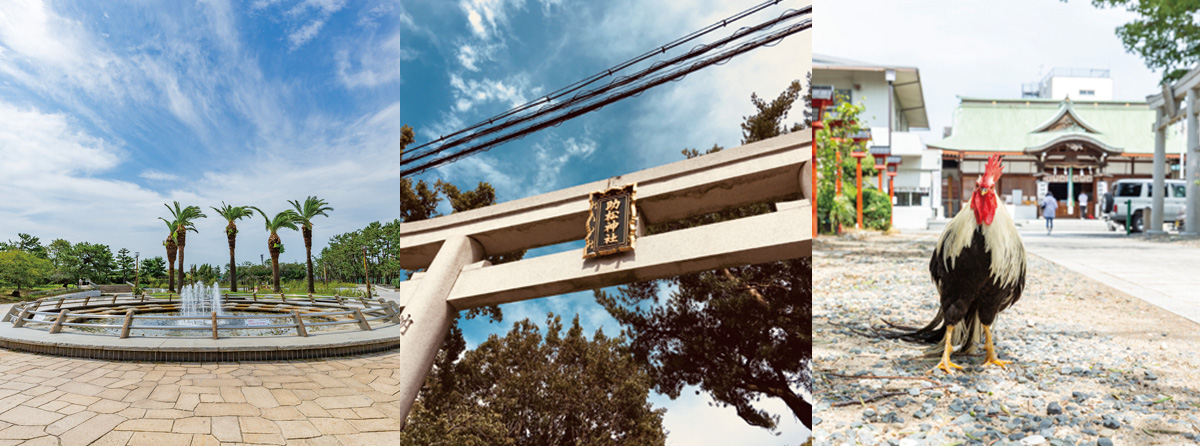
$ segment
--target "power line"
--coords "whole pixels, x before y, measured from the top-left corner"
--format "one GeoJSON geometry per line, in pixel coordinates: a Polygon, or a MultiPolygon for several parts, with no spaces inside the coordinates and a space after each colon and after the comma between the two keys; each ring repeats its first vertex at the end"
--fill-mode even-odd
{"type": "Polygon", "coordinates": [[[690,65],[686,64],[730,43],[764,31],[802,16],[811,14],[811,5],[797,10],[789,10],[778,17],[753,26],[741,28],[731,35],[708,44],[698,46],[684,54],[654,63],[649,67],[633,74],[616,78],[606,85],[582,92],[582,88],[612,74],[694,39],[781,1],[768,1],[683,37],[621,64],[563,88],[551,94],[471,126],[417,147],[402,155],[401,166],[401,177],[416,174],[534,132],[552,126],[625,98],[637,95],[648,89],[666,82],[678,80],[690,73],[715,64],[722,64],[735,56],[762,46],[774,45],[788,36],[811,28],[811,19],[794,24],[690,65]],[[494,138],[404,169],[404,165],[445,152],[480,138],[496,134],[494,138]],[[571,93],[576,95],[564,101],[553,101],[571,93]],[[517,116],[539,104],[541,109],[517,116]],[[472,130],[476,131],[448,141],[446,140],[472,130]],[[511,132],[506,131],[519,125],[526,125],[511,132]],[[439,141],[444,143],[435,148],[431,146],[439,141]],[[660,72],[666,72],[653,78],[647,78],[660,72]]]}

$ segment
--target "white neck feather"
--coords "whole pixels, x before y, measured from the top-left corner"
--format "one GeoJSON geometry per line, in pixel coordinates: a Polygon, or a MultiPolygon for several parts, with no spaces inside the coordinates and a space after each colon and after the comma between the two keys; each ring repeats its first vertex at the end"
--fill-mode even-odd
{"type": "MultiPolygon", "coordinates": [[[[996,283],[1002,286],[1008,286],[1016,283],[1025,267],[1026,259],[1024,247],[1011,216],[1003,204],[997,204],[991,225],[983,225],[982,230],[987,249],[991,256],[991,276],[996,283]]],[[[948,269],[953,269],[956,260],[965,248],[970,247],[977,225],[973,209],[968,204],[951,220],[939,238],[938,245],[942,251],[942,257],[948,269]]]]}

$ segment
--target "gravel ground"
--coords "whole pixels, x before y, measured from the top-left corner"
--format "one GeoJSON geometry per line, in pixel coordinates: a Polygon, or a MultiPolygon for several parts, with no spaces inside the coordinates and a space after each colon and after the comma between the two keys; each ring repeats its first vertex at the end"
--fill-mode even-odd
{"type": "Polygon", "coordinates": [[[815,444],[820,445],[1159,445],[1200,444],[1200,371],[1200,326],[1031,254],[1025,292],[1020,302],[1000,315],[994,329],[999,357],[1016,361],[1005,370],[992,366],[981,368],[982,356],[955,359],[967,369],[952,375],[925,373],[937,363],[937,358],[922,356],[925,346],[863,335],[883,326],[882,319],[906,325],[924,325],[936,313],[938,297],[929,277],[928,264],[936,235],[866,235],[818,238],[815,251],[814,296],[816,407],[815,444]]]}

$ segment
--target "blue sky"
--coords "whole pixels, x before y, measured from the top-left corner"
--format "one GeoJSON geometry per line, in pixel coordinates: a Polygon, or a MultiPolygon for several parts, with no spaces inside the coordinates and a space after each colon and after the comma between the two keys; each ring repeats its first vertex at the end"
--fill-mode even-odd
{"type": "MultiPolygon", "coordinates": [[[[163,257],[164,225],[155,218],[168,214],[162,204],[176,200],[203,208],[211,217],[196,223],[200,233],[188,235],[187,262],[226,264],[225,222],[208,207],[221,204],[256,205],[271,213],[285,209],[286,200],[316,195],[327,200],[336,211],[316,222],[315,251],[324,246],[329,236],[398,217],[398,154],[395,147],[399,126],[400,5],[393,0],[319,0],[152,2],[125,4],[107,2],[19,0],[0,3],[0,123],[0,238],[15,239],[18,232],[32,233],[46,243],[55,238],[97,243],[163,257]]],[[[267,251],[261,217],[240,222],[238,261],[256,260],[267,251]]],[[[301,234],[289,231],[280,235],[288,248],[283,261],[303,261],[301,234]]]]}
{"type": "MultiPolygon", "coordinates": [[[[688,1],[476,0],[442,1],[405,0],[400,12],[401,34],[400,121],[414,128],[419,145],[547,94],[759,3],[755,1],[688,1]]],[[[773,99],[794,79],[803,81],[810,65],[811,33],[791,36],[775,47],[763,48],[544,131],[417,176],[429,182],[441,179],[469,189],[483,180],[494,185],[501,203],[681,160],[683,148],[735,147],[741,142],[741,117],[754,113],[750,93],[773,99]]],[[[676,402],[656,395],[652,402],[669,410],[666,419],[671,444],[798,444],[808,433],[781,405],[770,402],[763,406],[783,415],[779,437],[746,425],[731,408],[709,408],[707,396],[695,396],[689,389],[676,402]]],[[[568,320],[578,312],[585,332],[619,333],[621,327],[585,292],[504,305],[505,321],[495,325],[479,319],[462,323],[470,347],[482,342],[490,335],[506,333],[514,321],[529,318],[543,327],[548,310],[568,320]]],[[[750,18],[743,25],[757,23],[810,2],[790,0],[750,18]]],[[[582,248],[581,242],[532,250],[526,257],[582,248]]],[[[449,205],[443,202],[440,212],[450,213],[449,205]]],[[[716,34],[722,37],[734,31],[730,29],[716,34]]]]}

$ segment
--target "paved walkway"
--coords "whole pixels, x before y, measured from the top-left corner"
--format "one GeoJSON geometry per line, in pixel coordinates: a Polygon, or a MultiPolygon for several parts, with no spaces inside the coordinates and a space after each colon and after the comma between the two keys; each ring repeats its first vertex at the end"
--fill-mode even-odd
{"type": "Polygon", "coordinates": [[[1024,222],[1021,232],[1028,251],[1124,292],[1196,322],[1200,324],[1200,248],[1186,246],[1178,243],[1163,243],[1146,241],[1141,235],[1126,236],[1123,232],[1110,232],[1100,220],[1086,221],[1059,219],[1052,235],[1047,237],[1042,220],[1024,222]]]}
{"type": "Polygon", "coordinates": [[[377,354],[304,361],[197,363],[117,362],[30,354],[0,349],[0,445],[148,445],[152,446],[261,444],[268,445],[394,445],[399,439],[399,351],[377,354]]]}

